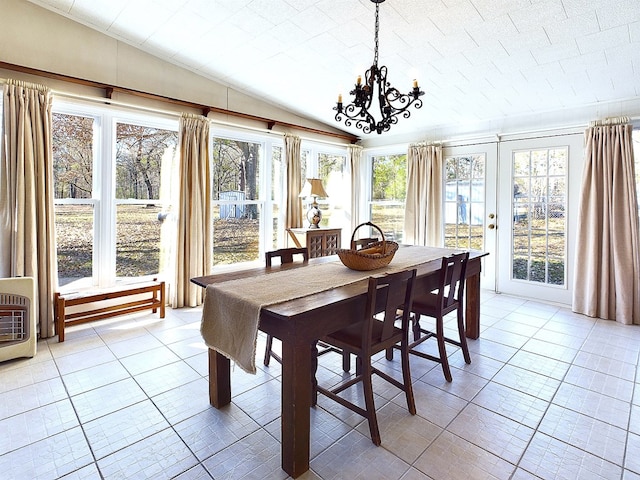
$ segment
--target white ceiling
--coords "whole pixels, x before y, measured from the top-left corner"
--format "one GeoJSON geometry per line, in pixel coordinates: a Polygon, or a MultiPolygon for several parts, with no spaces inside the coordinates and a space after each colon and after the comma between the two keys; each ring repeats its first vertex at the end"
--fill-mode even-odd
{"type": "MultiPolygon", "coordinates": [[[[532,118],[550,112],[568,112],[586,106],[605,106],[640,98],[640,0],[388,0],[380,5],[380,64],[389,67],[388,81],[402,92],[409,92],[414,77],[426,93],[422,98],[425,106],[391,128],[390,134],[427,131],[454,125],[467,130],[480,129],[488,125],[500,125],[507,117],[532,118]]],[[[190,70],[303,115],[364,137],[359,131],[341,126],[333,118],[338,93],[342,93],[346,103],[358,73],[362,76],[373,60],[374,4],[369,0],[28,0],[190,70]]]]}

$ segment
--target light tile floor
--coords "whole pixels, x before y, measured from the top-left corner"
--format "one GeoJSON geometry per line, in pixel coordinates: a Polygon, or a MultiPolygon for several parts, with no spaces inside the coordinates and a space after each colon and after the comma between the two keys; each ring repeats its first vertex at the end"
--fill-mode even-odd
{"type": "MultiPolygon", "coordinates": [[[[567,309],[483,291],[481,339],[470,342],[472,365],[466,365],[459,350],[449,347],[454,380],[447,384],[438,365],[414,356],[411,361],[418,415],[409,416],[403,395],[381,380],[374,382],[383,445],[377,448],[371,443],[367,425],[358,416],[323,397],[312,411],[311,469],[303,479],[552,479],[640,479],[640,328],[575,315],[567,309]]],[[[68,329],[66,342],[40,341],[36,358],[0,362],[0,479],[186,479],[287,478],[280,466],[280,367],[276,362],[252,376],[235,369],[232,374],[233,404],[219,411],[208,405],[207,354],[199,334],[200,309],[169,310],[163,321],[151,314],[117,318],[68,329]]],[[[323,356],[317,380],[327,384],[342,377],[340,357],[323,356]]],[[[393,362],[378,358],[379,367],[398,374],[398,354],[393,362]]],[[[262,333],[258,345],[259,358],[265,345],[262,333]]],[[[347,393],[352,398],[360,398],[360,391],[347,393]]]]}

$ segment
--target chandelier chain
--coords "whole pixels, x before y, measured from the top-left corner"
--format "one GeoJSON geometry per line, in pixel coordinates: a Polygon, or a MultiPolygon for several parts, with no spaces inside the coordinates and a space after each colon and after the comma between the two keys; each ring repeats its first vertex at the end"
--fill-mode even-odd
{"type": "Polygon", "coordinates": [[[374,38],[375,42],[374,55],[374,60],[373,64],[377,66],[378,65],[379,45],[379,3],[376,3],[375,22],[375,31],[374,38]]]}

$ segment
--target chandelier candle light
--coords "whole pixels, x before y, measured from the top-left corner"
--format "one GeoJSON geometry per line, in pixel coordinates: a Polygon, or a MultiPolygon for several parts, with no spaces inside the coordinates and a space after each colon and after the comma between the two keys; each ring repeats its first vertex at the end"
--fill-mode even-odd
{"type": "Polygon", "coordinates": [[[307,213],[307,218],[309,222],[309,229],[317,229],[322,218],[322,214],[317,202],[317,197],[321,197],[326,198],[328,195],[323,187],[321,179],[317,178],[308,178],[302,190],[299,195],[300,198],[305,198],[312,197],[313,201],[307,213]]]}
{"type": "Polygon", "coordinates": [[[337,107],[332,108],[337,111],[335,118],[340,123],[344,118],[345,126],[351,126],[355,121],[355,126],[367,134],[375,131],[380,134],[389,130],[392,125],[397,123],[399,114],[408,119],[411,113],[408,109],[413,104],[417,110],[422,107],[422,101],[419,97],[425,94],[419,88],[417,80],[413,79],[413,90],[407,94],[402,94],[387,81],[387,66],[378,67],[379,33],[379,4],[386,0],[370,0],[376,4],[375,17],[375,49],[373,65],[365,73],[365,80],[363,85],[362,77],[358,75],[355,89],[349,93],[355,96],[353,103],[343,106],[342,95],[338,95],[337,107]],[[381,118],[378,122],[369,110],[374,97],[374,89],[376,90],[381,118]]]}

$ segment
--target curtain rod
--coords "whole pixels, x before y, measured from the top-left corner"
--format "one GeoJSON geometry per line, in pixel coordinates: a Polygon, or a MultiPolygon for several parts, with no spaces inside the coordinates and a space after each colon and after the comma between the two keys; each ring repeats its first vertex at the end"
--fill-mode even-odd
{"type": "Polygon", "coordinates": [[[192,108],[202,111],[202,115],[207,117],[210,112],[223,114],[260,122],[267,124],[267,129],[271,130],[276,125],[300,130],[321,135],[345,139],[352,143],[358,142],[359,138],[349,134],[329,132],[315,128],[298,125],[258,116],[211,106],[204,105],[197,103],[136,90],[102,83],[94,81],[22,66],[0,61],[0,68],[52,79],[59,80],[90,87],[104,89],[106,97],[103,101],[111,101],[112,93],[122,93],[134,96],[192,108]]]}
{"type": "MultiPolygon", "coordinates": [[[[179,118],[182,112],[169,111],[151,107],[146,107],[139,105],[113,100],[107,100],[103,98],[65,92],[54,90],[50,91],[57,96],[104,104],[114,105],[157,114],[179,118]]],[[[262,128],[244,125],[240,125],[236,123],[207,118],[210,123],[244,130],[248,130],[273,135],[281,136],[283,133],[266,128],[262,128]]],[[[315,139],[308,137],[300,136],[300,138],[307,141],[341,147],[345,147],[345,144],[321,139],[315,139]]],[[[6,83],[9,79],[0,78],[0,83],[6,83]]]]}

